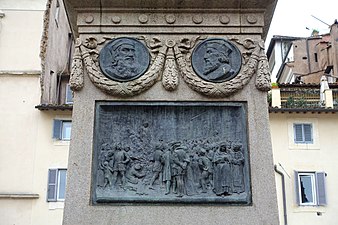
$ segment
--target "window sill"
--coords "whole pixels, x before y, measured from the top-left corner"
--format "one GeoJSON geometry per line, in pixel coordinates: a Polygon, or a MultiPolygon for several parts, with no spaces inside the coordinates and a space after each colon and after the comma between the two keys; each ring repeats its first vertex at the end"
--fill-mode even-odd
{"type": "Polygon", "coordinates": [[[64,203],[63,201],[59,201],[57,202],[49,202],[49,210],[62,209],[64,208],[64,203]]]}
{"type": "Polygon", "coordinates": [[[19,193],[0,193],[0,199],[38,199],[39,197],[39,195],[38,194],[26,193],[27,194],[19,193]]]}
{"type": "Polygon", "coordinates": [[[319,206],[315,205],[309,206],[303,205],[305,206],[296,206],[296,208],[294,210],[295,213],[310,212],[318,212],[325,213],[326,209],[325,206],[319,206]]]}
{"type": "Polygon", "coordinates": [[[294,144],[294,145],[289,147],[289,150],[315,150],[317,151],[321,149],[318,146],[306,144],[294,144]]]}
{"type": "Polygon", "coordinates": [[[70,140],[55,140],[53,141],[55,146],[69,146],[70,142],[70,140]]]}

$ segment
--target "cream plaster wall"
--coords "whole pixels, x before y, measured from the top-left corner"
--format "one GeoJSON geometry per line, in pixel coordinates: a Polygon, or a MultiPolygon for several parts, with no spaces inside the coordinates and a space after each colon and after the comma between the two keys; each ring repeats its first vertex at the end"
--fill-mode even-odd
{"type": "Polygon", "coordinates": [[[45,10],[46,0],[5,0],[1,0],[0,3],[0,9],[13,10],[45,10]]]}
{"type": "Polygon", "coordinates": [[[33,170],[36,148],[39,112],[34,108],[39,102],[40,93],[39,89],[39,75],[0,75],[0,103],[1,107],[0,114],[1,121],[0,134],[0,144],[1,148],[0,155],[0,193],[10,192],[33,193],[33,170]]]}
{"type": "Polygon", "coordinates": [[[4,224],[41,225],[59,225],[62,223],[63,211],[63,202],[59,203],[48,203],[46,200],[48,172],[48,168],[67,168],[69,142],[56,141],[52,139],[53,119],[71,119],[71,112],[67,111],[39,111],[33,107],[39,104],[40,94],[39,75],[12,75],[0,75],[0,101],[1,107],[0,114],[0,118],[3,118],[0,130],[0,193],[9,194],[20,194],[27,193],[40,195],[38,199],[8,199],[0,198],[0,213],[2,216],[0,224],[4,224]]]}
{"type": "MultiPolygon", "coordinates": [[[[0,75],[0,116],[1,120],[0,133],[0,193],[14,193],[18,194],[27,193],[34,193],[33,183],[34,179],[33,174],[36,149],[36,134],[38,127],[38,111],[33,107],[39,102],[39,75],[34,75],[27,76],[19,75],[0,75]]],[[[32,204],[37,199],[14,199],[0,198],[0,211],[1,219],[0,224],[8,224],[23,225],[30,224],[31,216],[32,204]]]]}
{"type": "Polygon", "coordinates": [[[39,71],[41,70],[39,54],[40,50],[40,42],[42,33],[43,15],[43,10],[24,10],[6,9],[2,9],[2,12],[6,15],[2,18],[0,18],[0,71],[39,71]]]}
{"type": "MultiPolygon", "coordinates": [[[[311,225],[313,224],[332,225],[336,224],[336,213],[338,210],[338,193],[337,195],[338,182],[337,178],[338,174],[338,166],[336,162],[338,161],[338,155],[336,147],[338,144],[338,131],[336,128],[338,125],[338,119],[336,114],[316,114],[308,113],[302,114],[290,113],[280,114],[270,113],[270,122],[273,150],[274,158],[274,162],[278,167],[279,170],[284,171],[285,177],[286,197],[288,221],[288,225],[311,225]],[[327,173],[326,182],[327,206],[298,206],[296,203],[294,170],[299,171],[314,171],[327,173]],[[315,141],[314,146],[296,146],[290,143],[293,139],[290,129],[290,124],[301,121],[313,122],[314,134],[315,141]],[[317,215],[317,212],[321,213],[321,215],[317,215]]],[[[280,175],[276,174],[277,192],[281,224],[283,224],[282,203],[282,192],[281,179],[280,175]]]]}
{"type": "Polygon", "coordinates": [[[42,31],[43,15],[47,0],[0,0],[0,9],[5,15],[0,21],[0,116],[1,120],[0,135],[0,224],[9,225],[58,225],[62,224],[63,210],[63,202],[50,203],[46,201],[48,173],[48,168],[67,168],[69,143],[52,140],[53,119],[71,119],[71,111],[40,111],[34,107],[39,105],[41,93],[40,82],[40,73],[41,69],[39,56],[42,31]],[[39,198],[23,198],[21,194],[36,194],[39,198]]]}
{"type": "Polygon", "coordinates": [[[40,96],[40,90],[39,75],[6,75],[2,74],[0,77],[0,105],[2,106],[0,112],[0,118],[3,118],[0,130],[0,194],[39,194],[39,199],[16,199],[0,198],[0,215],[2,216],[0,224],[31,225],[59,225],[62,223],[63,211],[63,202],[51,203],[46,202],[48,171],[49,168],[67,168],[69,142],[57,141],[52,139],[53,119],[71,119],[71,112],[67,111],[39,111],[33,107],[39,104],[40,96]]]}
{"type": "Polygon", "coordinates": [[[20,200],[4,199],[0,199],[0,211],[1,219],[0,224],[3,225],[29,225],[31,221],[31,217],[32,201],[30,200],[20,200]]]}
{"type": "Polygon", "coordinates": [[[63,202],[47,202],[47,191],[48,169],[53,168],[67,168],[68,157],[69,141],[58,141],[52,139],[53,119],[64,119],[71,120],[71,112],[67,111],[40,111],[39,120],[39,130],[37,133],[37,147],[36,151],[37,159],[35,164],[33,177],[34,177],[33,187],[39,195],[40,197],[39,201],[33,202],[32,209],[32,225],[46,225],[44,224],[53,225],[59,225],[62,223],[63,211],[63,202]]]}

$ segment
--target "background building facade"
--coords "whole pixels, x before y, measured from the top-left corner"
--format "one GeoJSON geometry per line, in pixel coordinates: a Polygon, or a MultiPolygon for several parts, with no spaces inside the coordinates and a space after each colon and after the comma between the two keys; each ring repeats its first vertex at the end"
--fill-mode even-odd
{"type": "Polygon", "coordinates": [[[271,90],[270,125],[276,174],[276,182],[280,220],[280,224],[298,225],[313,224],[319,224],[332,225],[336,223],[335,213],[338,209],[336,204],[338,197],[336,193],[338,176],[336,163],[338,156],[335,148],[336,142],[338,120],[337,115],[338,89],[336,81],[338,62],[335,55],[337,44],[337,23],[331,26],[331,34],[317,35],[307,38],[279,37],[275,36],[269,47],[268,56],[271,63],[275,61],[278,54],[280,64],[277,69],[272,67],[272,77],[282,84],[278,84],[278,88],[271,90]],[[281,44],[285,39],[289,40],[288,45],[290,51],[284,57],[280,57],[281,44]]]}
{"type": "MultiPolygon", "coordinates": [[[[49,90],[56,96],[58,92],[65,99],[66,95],[66,87],[60,87],[59,91],[41,82],[49,79],[41,79],[44,75],[41,70],[40,49],[41,35],[52,31],[45,28],[55,29],[51,25],[56,20],[53,20],[46,26],[50,19],[47,8],[55,12],[57,0],[53,3],[42,0],[37,1],[23,0],[18,1],[4,0],[0,2],[0,103],[1,107],[0,114],[2,121],[0,132],[0,204],[1,224],[31,225],[62,224],[64,193],[71,126],[71,103],[61,109],[57,107],[66,102],[63,100],[58,102],[53,100],[53,109],[46,107],[41,110],[40,106],[50,102],[44,93],[49,90]],[[61,126],[57,131],[57,125],[61,126]]],[[[56,52],[46,53],[42,64],[60,74],[60,68],[66,68],[62,61],[56,65],[52,60],[64,58],[63,53],[64,49],[61,44],[56,52]],[[45,59],[54,58],[46,64],[45,59]],[[52,57],[47,55],[52,53],[52,57]]],[[[66,79],[64,73],[61,81],[54,77],[50,78],[55,84],[66,79]]],[[[60,36],[52,35],[58,40],[50,40],[51,42],[62,41],[60,36]]],[[[61,20],[66,19],[65,15],[59,12],[61,20]]],[[[68,37],[68,32],[62,32],[68,37]]]]}

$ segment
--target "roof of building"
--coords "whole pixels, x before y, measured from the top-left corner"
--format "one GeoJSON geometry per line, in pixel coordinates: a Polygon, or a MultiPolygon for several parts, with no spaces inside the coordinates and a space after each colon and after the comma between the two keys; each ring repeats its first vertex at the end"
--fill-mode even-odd
{"type": "Polygon", "coordinates": [[[277,41],[281,41],[285,40],[292,41],[300,39],[304,39],[306,37],[299,37],[287,36],[277,35],[273,35],[273,37],[271,38],[267,52],[267,57],[270,58],[270,56],[275,45],[277,41]]]}
{"type": "MultiPolygon", "coordinates": [[[[278,84],[278,87],[281,88],[318,88],[318,89],[320,88],[320,84],[318,83],[304,83],[300,84],[292,83],[282,83],[278,84]]],[[[338,89],[338,83],[329,83],[329,87],[332,89],[338,89]]]]}
{"type": "Polygon", "coordinates": [[[338,109],[336,108],[281,108],[269,107],[269,113],[306,113],[315,113],[319,114],[323,113],[327,114],[330,113],[334,114],[338,112],[338,109]]]}

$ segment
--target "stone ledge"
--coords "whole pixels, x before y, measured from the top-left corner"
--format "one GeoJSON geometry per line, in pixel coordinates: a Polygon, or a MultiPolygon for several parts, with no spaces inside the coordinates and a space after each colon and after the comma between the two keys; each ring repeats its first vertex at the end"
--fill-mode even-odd
{"type": "Polygon", "coordinates": [[[39,76],[41,75],[41,71],[37,70],[27,71],[23,71],[7,70],[0,70],[0,76],[16,75],[17,76],[39,76]]]}
{"type": "Polygon", "coordinates": [[[40,110],[44,111],[42,110],[60,110],[64,111],[65,110],[72,111],[73,107],[73,105],[71,104],[56,105],[54,104],[42,104],[35,106],[36,109],[40,110]]]}
{"type": "MultiPolygon", "coordinates": [[[[181,15],[188,14],[192,12],[224,12],[228,12],[224,14],[237,12],[246,14],[247,13],[260,14],[263,18],[255,18],[249,15],[244,15],[243,21],[245,26],[253,26],[258,25],[262,27],[262,29],[256,32],[261,32],[263,40],[265,39],[270,25],[277,0],[254,0],[241,2],[237,1],[211,0],[206,5],[204,0],[165,1],[155,1],[147,0],[143,1],[129,0],[114,1],[74,0],[66,0],[64,1],[69,21],[75,36],[79,36],[77,22],[83,23],[90,26],[94,26],[90,23],[96,23],[95,17],[99,16],[99,28],[101,25],[102,15],[111,12],[115,14],[122,13],[130,18],[135,17],[135,13],[139,13],[143,14],[140,18],[140,23],[136,22],[135,24],[145,25],[151,20],[144,15],[150,12],[167,12],[172,11],[170,13],[181,12],[177,19],[182,19],[181,15]],[[77,18],[82,14],[87,14],[87,18],[77,18]],[[93,14],[88,17],[89,12],[93,14]]],[[[115,16],[110,19],[115,25],[121,22],[122,18],[118,16],[115,16]]],[[[201,18],[195,18],[193,23],[199,24],[202,23],[201,18]]],[[[169,21],[170,25],[176,21],[171,21],[171,16],[169,21]]],[[[226,18],[222,23],[228,23],[226,18]]]]}
{"type": "Polygon", "coordinates": [[[27,193],[0,193],[0,199],[37,199],[39,198],[39,194],[27,193]]]}

